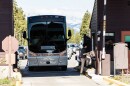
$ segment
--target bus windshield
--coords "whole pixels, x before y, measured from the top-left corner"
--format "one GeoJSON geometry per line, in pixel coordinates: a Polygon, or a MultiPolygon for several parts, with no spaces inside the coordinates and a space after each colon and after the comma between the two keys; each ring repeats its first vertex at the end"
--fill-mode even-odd
{"type": "Polygon", "coordinates": [[[47,53],[48,50],[52,50],[54,53],[58,53],[64,50],[65,50],[66,46],[65,42],[66,40],[65,34],[64,27],[62,23],[47,22],[44,24],[45,23],[41,24],[36,24],[31,27],[30,31],[29,50],[33,51],[31,52],[40,53],[47,53]]]}

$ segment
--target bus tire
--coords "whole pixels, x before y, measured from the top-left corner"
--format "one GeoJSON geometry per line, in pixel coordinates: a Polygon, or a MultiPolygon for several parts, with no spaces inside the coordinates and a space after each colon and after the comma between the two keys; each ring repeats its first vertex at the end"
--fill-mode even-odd
{"type": "Polygon", "coordinates": [[[67,66],[63,66],[61,67],[62,71],[66,71],[67,70],[67,66]]]}

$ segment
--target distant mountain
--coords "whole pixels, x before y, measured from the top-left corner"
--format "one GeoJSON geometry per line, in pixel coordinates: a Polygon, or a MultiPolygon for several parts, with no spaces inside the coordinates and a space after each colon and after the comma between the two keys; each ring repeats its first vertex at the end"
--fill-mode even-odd
{"type": "Polygon", "coordinates": [[[67,27],[73,28],[75,31],[75,32],[80,31],[81,22],[82,22],[81,18],[71,17],[69,18],[67,18],[67,27]]]}
{"type": "Polygon", "coordinates": [[[67,27],[73,28],[75,31],[76,32],[80,31],[80,28],[81,24],[79,23],[67,23],[67,27]]]}

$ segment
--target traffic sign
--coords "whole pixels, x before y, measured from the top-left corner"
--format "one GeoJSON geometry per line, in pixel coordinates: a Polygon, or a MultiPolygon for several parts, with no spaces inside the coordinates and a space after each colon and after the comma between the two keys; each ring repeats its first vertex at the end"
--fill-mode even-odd
{"type": "Polygon", "coordinates": [[[12,65],[11,64],[15,63],[15,54],[13,54],[17,51],[18,47],[18,40],[14,37],[10,35],[6,37],[2,42],[2,49],[5,51],[6,55],[6,63],[9,64],[9,77],[11,77],[11,67],[12,65]]]}
{"type": "Polygon", "coordinates": [[[2,42],[2,49],[7,53],[9,53],[9,49],[11,49],[11,53],[15,53],[17,51],[18,47],[18,41],[15,37],[11,36],[7,36],[2,42]]]}

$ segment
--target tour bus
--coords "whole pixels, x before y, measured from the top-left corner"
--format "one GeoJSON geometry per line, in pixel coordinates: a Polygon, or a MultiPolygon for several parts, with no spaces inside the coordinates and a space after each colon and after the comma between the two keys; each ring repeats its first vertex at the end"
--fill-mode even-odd
{"type": "Polygon", "coordinates": [[[68,59],[67,54],[67,40],[72,36],[71,35],[71,31],[66,29],[66,18],[65,16],[55,15],[42,15],[38,16],[34,16],[28,17],[27,21],[27,34],[26,32],[25,30],[23,33],[23,38],[27,39],[28,41],[28,58],[27,56],[28,61],[28,65],[29,71],[30,71],[34,69],[34,67],[38,67],[49,66],[47,67],[54,66],[61,67],[62,70],[67,70],[68,59]],[[67,38],[67,31],[68,33],[68,39],[67,38]],[[26,33],[27,35],[26,37],[26,33]]]}

